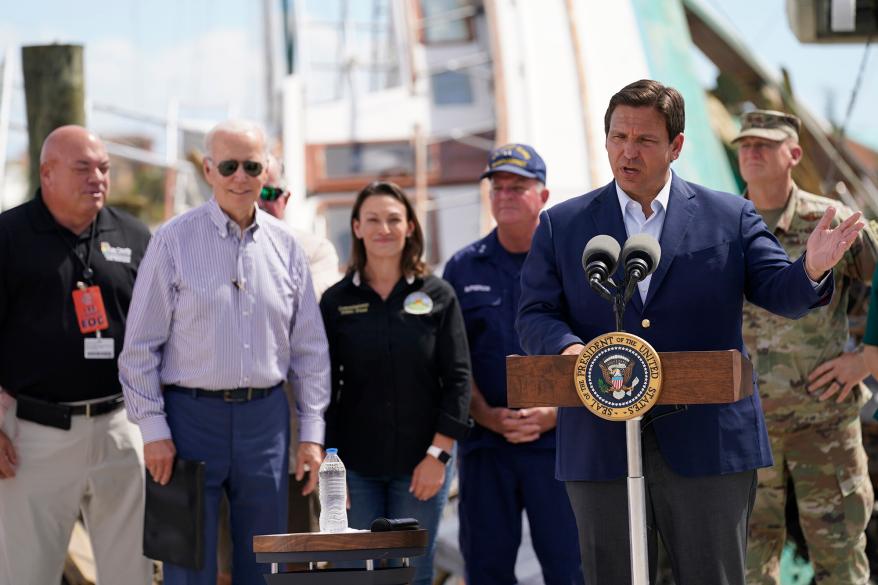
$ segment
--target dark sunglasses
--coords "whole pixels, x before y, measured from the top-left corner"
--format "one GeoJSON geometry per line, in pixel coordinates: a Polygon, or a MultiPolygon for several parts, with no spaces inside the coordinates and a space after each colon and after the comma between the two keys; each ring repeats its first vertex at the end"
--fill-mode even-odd
{"type": "Polygon", "coordinates": [[[219,173],[224,177],[228,177],[234,174],[240,165],[241,165],[245,173],[252,177],[257,177],[262,173],[264,166],[262,163],[255,161],[248,160],[244,161],[232,160],[219,161],[216,166],[219,173]]]}
{"type": "Polygon", "coordinates": [[[277,187],[268,186],[264,186],[261,191],[260,196],[262,200],[267,201],[275,201],[283,195],[285,191],[283,188],[277,187]]]}

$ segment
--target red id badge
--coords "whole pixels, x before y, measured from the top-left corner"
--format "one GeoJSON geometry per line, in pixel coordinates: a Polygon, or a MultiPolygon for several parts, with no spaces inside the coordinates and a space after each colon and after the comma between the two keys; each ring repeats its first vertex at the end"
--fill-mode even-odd
{"type": "Polygon", "coordinates": [[[91,286],[86,288],[74,290],[72,295],[78,323],[81,333],[86,334],[105,329],[109,327],[101,292],[98,286],[91,286]]]}

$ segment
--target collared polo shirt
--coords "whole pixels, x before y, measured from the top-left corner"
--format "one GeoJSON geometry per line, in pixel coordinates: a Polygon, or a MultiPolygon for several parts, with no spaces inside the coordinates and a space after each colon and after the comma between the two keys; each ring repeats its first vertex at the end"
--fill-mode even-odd
{"type": "Polygon", "coordinates": [[[91,246],[90,266],[94,273],[92,282],[100,288],[110,327],[101,332],[103,337],[113,338],[116,358],[122,350],[127,313],[138,268],[150,238],[149,230],[137,219],[117,209],[105,206],[97,215],[93,239],[90,228],[76,236],[54,220],[43,200],[41,192],[37,191],[35,198],[0,215],[0,385],[14,395],[25,395],[53,402],[68,402],[100,398],[121,393],[116,359],[84,359],[84,336],[79,330],[72,297],[77,281],[83,281],[83,262],[87,260],[91,246]]]}

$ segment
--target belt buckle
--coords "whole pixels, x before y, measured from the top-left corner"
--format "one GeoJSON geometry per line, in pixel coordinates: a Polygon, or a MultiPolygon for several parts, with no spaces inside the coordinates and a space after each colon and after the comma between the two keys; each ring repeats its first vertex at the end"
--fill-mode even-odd
{"type": "Polygon", "coordinates": [[[233,403],[240,402],[244,402],[250,399],[252,395],[252,388],[248,388],[247,397],[235,398],[233,395],[236,389],[223,390],[223,398],[224,402],[233,403]]]}
{"type": "Polygon", "coordinates": [[[84,414],[86,418],[92,418],[91,409],[92,404],[90,402],[85,404],[85,414],[84,414]]]}

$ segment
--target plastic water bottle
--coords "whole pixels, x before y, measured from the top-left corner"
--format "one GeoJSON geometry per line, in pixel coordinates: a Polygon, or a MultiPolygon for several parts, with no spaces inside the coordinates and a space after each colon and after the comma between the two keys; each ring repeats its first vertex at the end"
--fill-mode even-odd
{"type": "Polygon", "coordinates": [[[338,455],[336,448],[327,448],[326,456],[319,470],[319,494],[321,508],[319,522],[321,532],[336,533],[345,532],[348,526],[346,507],[346,471],[344,465],[338,455]]]}

